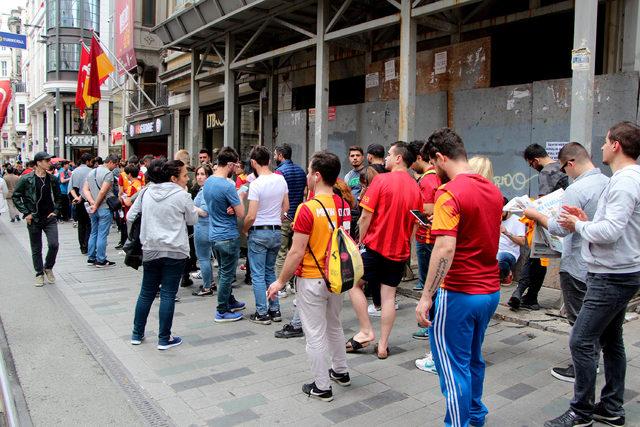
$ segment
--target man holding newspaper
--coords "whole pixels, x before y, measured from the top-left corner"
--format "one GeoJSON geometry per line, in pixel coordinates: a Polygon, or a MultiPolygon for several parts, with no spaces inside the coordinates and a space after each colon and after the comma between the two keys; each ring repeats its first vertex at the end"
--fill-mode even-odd
{"type": "Polygon", "coordinates": [[[574,396],[567,411],[558,417],[545,423],[546,427],[591,426],[594,419],[612,426],[622,426],[626,423],[623,401],[625,387],[626,359],[622,329],[628,302],[640,290],[640,167],[636,162],[640,154],[640,128],[632,122],[622,122],[615,125],[609,130],[602,148],[604,163],[610,166],[613,174],[599,198],[596,210],[592,217],[578,206],[564,206],[557,222],[558,226],[582,237],[582,255],[587,265],[586,290],[582,306],[575,321],[570,339],[570,346],[575,372],[574,396]],[[602,389],[599,402],[594,405],[597,368],[600,348],[602,348],[606,383],[602,389]]]}
{"type": "MultiPolygon", "coordinates": [[[[560,203],[555,204],[553,211],[556,215],[548,215],[533,207],[525,208],[524,215],[528,218],[535,221],[537,228],[547,231],[553,236],[562,237],[562,253],[560,265],[560,282],[565,310],[568,322],[573,325],[581,308],[586,289],[587,266],[581,254],[582,238],[579,233],[572,233],[567,229],[560,226],[557,217],[560,211],[560,206],[575,206],[585,211],[589,218],[593,218],[598,201],[609,180],[592,162],[589,154],[583,146],[575,141],[563,146],[558,155],[561,171],[566,173],[573,181],[567,188],[562,197],[560,203]]],[[[562,381],[573,382],[575,378],[573,364],[565,368],[556,367],[551,370],[551,374],[562,381]]]]}
{"type": "MultiPolygon", "coordinates": [[[[542,258],[560,257],[561,248],[561,241],[553,237],[541,227],[536,227],[532,243],[530,256],[526,259],[518,285],[507,304],[514,310],[522,308],[534,310],[539,310],[538,295],[546,274],[546,261],[542,258]]],[[[554,196],[543,200],[539,199],[535,202],[539,211],[552,207],[557,204],[562,194],[557,190],[565,189],[568,184],[568,177],[564,172],[560,171],[561,165],[550,157],[545,149],[538,144],[531,144],[524,150],[524,157],[530,167],[538,171],[539,188],[538,193],[540,197],[554,194],[554,196]]],[[[525,195],[526,203],[530,200],[525,195]]]]}

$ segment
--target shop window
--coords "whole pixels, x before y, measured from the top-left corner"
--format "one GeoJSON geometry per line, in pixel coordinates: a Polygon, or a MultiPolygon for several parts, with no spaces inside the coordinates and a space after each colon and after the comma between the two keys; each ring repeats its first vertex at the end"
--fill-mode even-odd
{"type": "Polygon", "coordinates": [[[80,112],[74,104],[64,104],[65,135],[78,135],[97,134],[98,114],[97,104],[85,110],[85,116],[81,117],[80,112]]]}

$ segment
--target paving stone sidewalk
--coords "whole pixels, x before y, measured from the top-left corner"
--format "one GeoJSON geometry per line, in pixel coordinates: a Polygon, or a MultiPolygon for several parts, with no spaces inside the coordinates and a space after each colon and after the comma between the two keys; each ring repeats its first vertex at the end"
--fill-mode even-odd
{"type": "MultiPolygon", "coordinates": [[[[284,323],[274,323],[268,326],[252,324],[248,320],[227,324],[215,324],[213,320],[216,297],[191,297],[192,288],[180,288],[181,301],[176,304],[173,332],[184,339],[183,345],[164,352],[156,350],[157,303],[153,306],[148,325],[147,340],[140,346],[129,345],[134,308],[140,284],[141,273],[124,266],[123,257],[113,249],[118,235],[113,229],[110,236],[108,257],[119,264],[112,269],[97,269],[86,264],[77,247],[76,230],[69,223],[60,225],[61,250],[55,270],[58,278],[57,288],[90,328],[92,332],[127,369],[138,386],[179,426],[206,425],[215,426],[292,424],[309,426],[342,425],[387,425],[392,426],[441,425],[445,407],[436,376],[416,370],[413,359],[424,355],[427,342],[411,339],[411,333],[417,328],[414,314],[415,300],[399,296],[400,308],[391,341],[391,358],[379,361],[370,349],[361,354],[347,355],[353,385],[345,388],[333,385],[335,400],[330,403],[313,400],[301,393],[301,384],[310,380],[304,338],[284,340],[274,338],[273,333],[284,323]]],[[[492,321],[487,333],[484,348],[487,365],[484,400],[489,409],[488,426],[537,426],[566,410],[572,394],[572,384],[557,381],[548,373],[551,367],[569,364],[568,337],[507,322],[492,321]]],[[[625,331],[628,362],[626,404],[628,426],[640,426],[640,332],[637,321],[626,324],[625,331]]],[[[347,338],[357,331],[357,321],[346,296],[342,321],[347,338]]],[[[243,284],[235,286],[234,293],[239,300],[247,302],[246,319],[254,307],[252,288],[243,284]]],[[[27,235],[23,227],[11,227],[15,239],[21,243],[23,250],[28,250],[27,235]]],[[[281,300],[284,319],[292,317],[294,296],[281,300]]],[[[244,272],[238,271],[238,284],[244,277],[244,272]]],[[[8,267],[0,262],[1,270],[6,273],[8,267]]],[[[373,321],[379,333],[379,320],[373,321]]]]}

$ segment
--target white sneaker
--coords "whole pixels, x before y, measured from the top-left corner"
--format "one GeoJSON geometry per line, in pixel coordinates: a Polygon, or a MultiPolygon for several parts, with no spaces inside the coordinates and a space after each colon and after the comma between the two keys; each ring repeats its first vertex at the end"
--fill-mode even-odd
{"type": "Polygon", "coordinates": [[[435,367],[434,361],[431,353],[427,353],[424,358],[415,360],[415,364],[418,369],[427,372],[437,375],[439,375],[435,367]]]}
{"type": "Polygon", "coordinates": [[[56,278],[52,270],[50,269],[45,269],[44,272],[44,274],[48,283],[53,284],[56,282],[56,278]]]}
{"type": "Polygon", "coordinates": [[[279,290],[277,295],[279,299],[286,298],[287,298],[288,294],[285,290],[281,290],[280,292],[279,290]]]}
{"type": "Polygon", "coordinates": [[[35,281],[34,285],[37,287],[41,287],[45,285],[44,276],[45,275],[39,275],[35,277],[35,281]]]}
{"type": "Polygon", "coordinates": [[[381,317],[381,308],[376,308],[374,304],[369,304],[368,308],[368,312],[369,316],[376,317],[381,317]]]}
{"type": "Polygon", "coordinates": [[[198,271],[190,273],[190,277],[193,279],[202,279],[201,270],[198,270],[198,271]]]}

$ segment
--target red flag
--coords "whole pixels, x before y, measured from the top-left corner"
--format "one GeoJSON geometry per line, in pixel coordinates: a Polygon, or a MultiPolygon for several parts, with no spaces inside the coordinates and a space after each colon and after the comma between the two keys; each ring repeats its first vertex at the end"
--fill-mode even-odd
{"type": "Polygon", "coordinates": [[[90,54],[91,60],[91,70],[93,71],[90,75],[88,94],[99,99],[101,98],[100,87],[108,77],[110,73],[114,71],[114,67],[113,66],[100,46],[95,36],[92,37],[90,54]]]}
{"type": "Polygon", "coordinates": [[[2,80],[4,81],[0,81],[0,127],[1,129],[6,119],[6,115],[8,107],[12,97],[11,82],[7,80],[2,80]]]}
{"type": "Polygon", "coordinates": [[[88,89],[91,71],[91,62],[90,53],[85,44],[81,41],[81,49],[80,68],[78,71],[78,77],[76,97],[75,103],[81,114],[83,116],[86,108],[92,105],[100,99],[95,98],[88,95],[88,89]]]}

